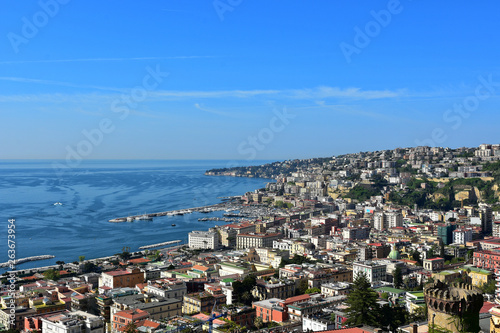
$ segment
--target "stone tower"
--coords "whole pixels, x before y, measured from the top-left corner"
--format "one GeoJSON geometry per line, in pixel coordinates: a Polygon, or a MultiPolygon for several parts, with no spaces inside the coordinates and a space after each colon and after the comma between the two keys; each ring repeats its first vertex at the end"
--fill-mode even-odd
{"type": "Polygon", "coordinates": [[[461,283],[446,284],[440,281],[427,285],[424,289],[425,300],[428,310],[428,319],[429,327],[433,327],[437,329],[446,330],[453,332],[479,332],[479,313],[484,301],[482,293],[479,289],[469,284],[461,283]]]}

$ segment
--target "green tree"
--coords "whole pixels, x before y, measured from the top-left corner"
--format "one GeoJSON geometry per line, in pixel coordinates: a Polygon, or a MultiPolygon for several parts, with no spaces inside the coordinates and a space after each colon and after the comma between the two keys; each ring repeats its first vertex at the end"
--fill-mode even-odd
{"type": "Polygon", "coordinates": [[[89,262],[85,262],[85,264],[83,266],[83,272],[86,273],[94,272],[98,270],[100,268],[92,262],[88,261],[89,262]]]}
{"type": "Polygon", "coordinates": [[[77,258],[79,258],[79,262],[83,262],[85,260],[85,256],[83,255],[82,255],[77,258]]]}
{"type": "Polygon", "coordinates": [[[131,322],[125,326],[125,333],[138,333],[137,327],[135,323],[133,322],[131,322]]]}
{"type": "Polygon", "coordinates": [[[253,300],[253,295],[249,292],[251,291],[245,291],[241,296],[241,300],[246,304],[251,304],[253,300]]]}
{"type": "Polygon", "coordinates": [[[386,304],[380,308],[380,314],[378,318],[379,321],[377,327],[388,327],[390,331],[395,332],[397,328],[406,324],[408,320],[409,315],[405,307],[399,306],[393,306],[386,304]]]}
{"type": "Polygon", "coordinates": [[[383,292],[382,294],[381,292],[380,298],[387,300],[389,298],[389,294],[387,292],[383,292]]]}
{"type": "Polygon", "coordinates": [[[322,292],[321,291],[320,289],[315,287],[316,288],[310,288],[305,291],[305,294],[318,293],[322,292]]]}
{"type": "Polygon", "coordinates": [[[251,295],[251,291],[256,285],[256,279],[254,275],[250,274],[250,275],[246,276],[243,281],[236,281],[232,283],[233,293],[236,297],[236,302],[243,303],[247,305],[251,305],[251,304],[254,299],[252,293],[251,295]]]}
{"type": "Polygon", "coordinates": [[[306,279],[301,279],[296,289],[296,295],[301,295],[305,294],[305,292],[309,289],[308,282],[306,279]]]}
{"type": "Polygon", "coordinates": [[[346,301],[349,307],[347,311],[347,318],[346,324],[350,326],[355,326],[364,324],[375,327],[378,327],[378,317],[379,307],[377,303],[378,295],[371,287],[370,283],[364,273],[360,273],[356,277],[353,284],[353,288],[346,301]]]}
{"type": "MultiPolygon", "coordinates": [[[[0,333],[19,333],[21,332],[17,329],[13,329],[11,328],[7,330],[1,330],[0,333]]],[[[42,331],[37,331],[40,332],[42,331]]]]}
{"type": "Polygon", "coordinates": [[[59,271],[58,271],[54,269],[49,269],[43,273],[45,281],[46,280],[48,280],[57,281],[60,277],[59,271]]]}
{"type": "Polygon", "coordinates": [[[487,283],[482,285],[481,288],[482,292],[486,294],[494,294],[496,290],[496,281],[494,280],[492,280],[487,283]]]}
{"type": "Polygon", "coordinates": [[[256,317],[256,319],[254,321],[254,326],[258,329],[262,328],[264,324],[263,321],[262,317],[256,317]]]}
{"type": "Polygon", "coordinates": [[[123,252],[117,255],[123,260],[121,261],[126,261],[130,259],[131,255],[130,252],[126,251],[123,252]]]}
{"type": "Polygon", "coordinates": [[[393,274],[393,279],[394,287],[399,289],[402,285],[402,275],[401,268],[398,266],[397,266],[394,271],[393,274]]]}
{"type": "Polygon", "coordinates": [[[411,257],[412,255],[412,260],[416,261],[418,265],[418,266],[422,266],[423,263],[421,257],[420,252],[418,250],[414,250],[416,251],[412,252],[411,257]]]}
{"type": "Polygon", "coordinates": [[[427,305],[425,304],[422,306],[420,306],[414,310],[409,319],[410,319],[411,322],[419,322],[427,320],[427,305]]]}

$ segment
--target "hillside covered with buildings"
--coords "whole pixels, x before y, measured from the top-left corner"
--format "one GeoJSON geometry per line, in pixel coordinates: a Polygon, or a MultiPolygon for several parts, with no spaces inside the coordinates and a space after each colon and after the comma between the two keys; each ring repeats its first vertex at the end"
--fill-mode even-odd
{"type": "Polygon", "coordinates": [[[187,244],[154,250],[130,252],[124,247],[123,252],[108,258],[74,261],[47,268],[19,270],[13,274],[4,273],[0,317],[0,322],[4,327],[26,332],[88,333],[121,332],[200,332],[212,323],[214,332],[299,332],[304,331],[327,332],[386,332],[399,329],[403,332],[476,332],[480,330],[496,332],[500,329],[500,286],[500,223],[498,179],[500,145],[482,145],[477,148],[456,149],[421,147],[352,154],[328,158],[278,162],[261,166],[207,171],[207,175],[261,177],[274,178],[265,187],[229,199],[227,215],[239,218],[233,223],[190,231],[187,244]]]}

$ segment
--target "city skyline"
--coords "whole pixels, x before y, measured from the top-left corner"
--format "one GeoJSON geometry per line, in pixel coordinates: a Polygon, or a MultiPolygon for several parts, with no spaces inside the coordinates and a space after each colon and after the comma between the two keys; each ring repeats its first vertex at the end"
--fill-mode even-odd
{"type": "Polygon", "coordinates": [[[321,0],[313,4],[291,1],[287,6],[259,1],[211,1],[189,6],[179,1],[160,3],[76,2],[50,0],[34,3],[13,3],[1,16],[0,92],[2,159],[65,159],[70,151],[77,151],[83,159],[201,159],[278,160],[336,155],[355,152],[427,145],[457,147],[498,142],[494,124],[500,119],[496,109],[499,104],[500,74],[496,61],[500,48],[494,41],[500,24],[495,17],[499,5],[492,2],[477,6],[446,1],[431,5],[416,1],[380,1],[341,5],[321,0]]]}

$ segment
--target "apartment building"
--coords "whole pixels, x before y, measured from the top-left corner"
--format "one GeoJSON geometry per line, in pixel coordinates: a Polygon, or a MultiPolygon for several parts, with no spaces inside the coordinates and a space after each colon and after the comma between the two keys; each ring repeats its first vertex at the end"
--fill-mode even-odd
{"type": "Polygon", "coordinates": [[[42,326],[42,332],[47,333],[105,333],[105,327],[103,318],[98,316],[92,315],[86,312],[78,311],[68,312],[57,313],[53,315],[47,316],[41,318],[42,326]]]}
{"type": "Polygon", "coordinates": [[[102,273],[99,279],[99,287],[105,286],[111,288],[111,289],[127,287],[134,288],[136,284],[144,282],[144,273],[140,269],[136,268],[128,268],[125,270],[121,270],[106,272],[102,273]]]}
{"type": "Polygon", "coordinates": [[[277,233],[260,233],[262,234],[254,233],[244,233],[236,235],[236,245],[237,249],[256,248],[273,248],[273,241],[283,238],[283,234],[277,233]]]}
{"type": "Polygon", "coordinates": [[[214,231],[193,231],[188,234],[188,240],[189,248],[194,249],[210,249],[214,250],[219,248],[219,234],[214,231]]]}
{"type": "Polygon", "coordinates": [[[353,263],[353,279],[355,280],[359,274],[364,273],[370,283],[378,281],[385,281],[386,277],[386,265],[382,264],[372,261],[367,261],[363,262],[357,262],[353,263]]]}

